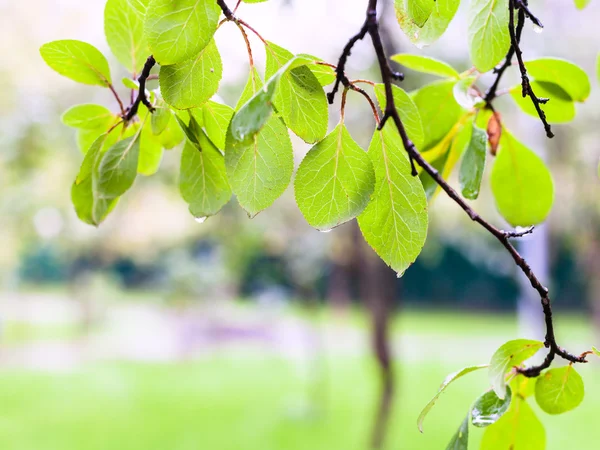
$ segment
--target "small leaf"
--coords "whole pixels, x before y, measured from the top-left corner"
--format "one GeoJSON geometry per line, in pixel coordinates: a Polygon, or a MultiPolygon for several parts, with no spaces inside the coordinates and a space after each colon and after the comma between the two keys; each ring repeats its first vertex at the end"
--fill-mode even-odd
{"type": "Polygon", "coordinates": [[[448,445],[446,450],[468,450],[468,440],[469,436],[468,433],[469,417],[468,414],[448,445]]]}
{"type": "Polygon", "coordinates": [[[226,140],[225,161],[229,182],[240,204],[248,213],[252,217],[271,205],[285,190],[290,182],[294,167],[293,152],[291,141],[286,127],[278,117],[273,116],[261,128],[259,132],[251,134],[249,139],[239,140],[232,136],[233,120],[230,126],[226,140]]]}
{"type": "Polygon", "coordinates": [[[544,428],[542,424],[526,401],[516,396],[508,412],[503,415],[494,425],[487,427],[484,433],[480,449],[483,450],[545,450],[546,446],[546,436],[544,428]]]}
{"type": "Polygon", "coordinates": [[[454,78],[458,79],[460,75],[457,71],[448,64],[444,62],[428,56],[409,54],[398,54],[391,57],[392,60],[408,68],[422,73],[426,73],[436,75],[447,78],[454,78]]]}
{"type": "Polygon", "coordinates": [[[554,199],[554,185],[550,172],[540,157],[517,140],[505,129],[502,135],[499,151],[492,168],[491,177],[491,186],[497,208],[507,222],[513,226],[525,227],[538,224],[544,221],[548,215],[552,207],[554,199]]]}
{"type": "Polygon", "coordinates": [[[161,66],[159,78],[161,90],[164,100],[173,107],[179,109],[188,109],[201,106],[217,92],[222,75],[222,61],[217,46],[212,39],[199,54],[192,58],[178,64],[161,66]]]}
{"type": "Polygon", "coordinates": [[[470,141],[463,158],[462,163],[460,168],[459,179],[462,194],[465,198],[474,200],[478,197],[486,161],[487,133],[483,130],[473,123],[472,128],[472,132],[470,141]]]}
{"type": "Polygon", "coordinates": [[[436,144],[447,135],[452,128],[459,120],[464,111],[455,100],[453,90],[456,80],[441,80],[425,86],[411,94],[411,96],[418,109],[422,122],[424,141],[422,147],[422,151],[426,151],[436,144]]]}
{"type": "Polygon", "coordinates": [[[296,201],[300,210],[309,224],[322,231],[327,231],[354,218],[363,211],[368,204],[375,185],[375,175],[372,164],[367,154],[352,138],[342,122],[327,136],[310,150],[302,162],[296,175],[295,188],[296,201]]]}
{"type": "Polygon", "coordinates": [[[60,40],[44,44],[40,49],[41,56],[50,67],[60,74],[82,84],[97,85],[108,87],[111,83],[111,76],[107,60],[100,51],[90,44],[81,41],[73,40],[60,40]]]}
{"type": "MultiPolygon", "coordinates": [[[[279,82],[278,88],[273,100],[276,108],[289,128],[305,142],[312,143],[322,140],[327,132],[328,122],[328,103],[320,82],[309,68],[304,65],[284,72],[279,82]]],[[[270,78],[289,61],[294,58],[292,53],[272,43],[267,43],[266,48],[267,53],[266,70],[266,77],[270,78]]]]}
{"type": "Polygon", "coordinates": [[[212,0],[150,0],[146,17],[145,31],[149,46],[157,62],[161,65],[171,65],[183,62],[199,54],[210,42],[216,30],[221,11],[216,1],[212,0]]]}
{"type": "Polygon", "coordinates": [[[61,119],[64,124],[71,127],[90,130],[101,129],[107,130],[115,120],[117,117],[109,110],[103,106],[94,104],[84,104],[74,106],[69,109],[62,115],[61,119]]]}
{"type": "Polygon", "coordinates": [[[510,38],[508,29],[509,19],[509,9],[508,0],[471,0],[469,7],[467,21],[469,25],[468,30],[468,35],[470,54],[471,60],[476,68],[482,73],[488,72],[492,69],[504,58],[508,51],[510,46],[510,38]]]}
{"type": "Polygon", "coordinates": [[[511,389],[507,386],[507,392],[504,399],[500,399],[493,390],[487,392],[478,398],[471,409],[471,421],[474,426],[482,428],[493,424],[499,420],[506,412],[508,410],[511,403],[511,389]]]}
{"type": "Polygon", "coordinates": [[[407,9],[407,0],[395,0],[396,15],[401,28],[410,40],[419,48],[429,45],[436,41],[446,30],[457,11],[461,0],[435,0],[432,12],[425,24],[421,27],[412,19],[407,9]]]}
{"type": "Polygon", "coordinates": [[[464,368],[461,370],[448,375],[444,381],[441,385],[437,393],[430,401],[425,407],[420,414],[418,420],[418,427],[421,432],[423,432],[423,422],[426,416],[430,411],[433,407],[440,396],[450,384],[465,375],[477,370],[489,367],[488,365],[480,365],[478,366],[473,366],[464,368]]]}
{"type": "Polygon", "coordinates": [[[535,395],[536,401],[542,410],[549,414],[561,414],[572,410],[579,406],[583,400],[584,396],[584,384],[581,377],[572,365],[548,370],[537,379],[535,390],[535,395]]]}
{"type": "Polygon", "coordinates": [[[600,357],[600,349],[599,351],[596,347],[592,347],[592,350],[593,354],[599,357],[600,357]]]}
{"type": "Polygon", "coordinates": [[[533,356],[539,350],[543,347],[543,342],[532,340],[521,339],[510,341],[502,345],[494,354],[491,360],[489,368],[489,376],[490,382],[494,391],[500,399],[504,399],[507,391],[505,376],[513,367],[518,366],[526,360],[533,356]]]}
{"type": "Polygon", "coordinates": [[[140,149],[139,130],[135,135],[118,142],[107,150],[101,159],[98,171],[98,189],[100,196],[108,199],[118,197],[125,193],[134,183],[137,173],[138,161],[140,149]]]}
{"type": "Polygon", "coordinates": [[[201,131],[198,145],[187,142],[183,150],[181,160],[181,168],[179,185],[181,194],[184,200],[189,204],[190,212],[197,218],[215,215],[231,198],[231,190],[226,174],[225,164],[223,156],[211,142],[205,134],[201,131]]]}
{"type": "Polygon", "coordinates": [[[211,141],[220,149],[225,149],[225,145],[227,130],[235,111],[230,107],[226,105],[212,101],[209,101],[202,107],[203,121],[206,132],[211,141]]]}
{"type": "Polygon", "coordinates": [[[591,0],[574,0],[575,5],[578,9],[582,10],[583,9],[589,4],[591,0]]]}
{"type": "Polygon", "coordinates": [[[153,134],[158,136],[165,131],[169,124],[171,120],[172,115],[171,111],[164,101],[159,100],[151,117],[151,127],[153,134]]]}
{"type": "Polygon", "coordinates": [[[574,101],[579,102],[583,102],[589,97],[591,89],[589,78],[585,71],[575,64],[566,60],[555,58],[543,58],[534,60],[525,63],[529,76],[538,82],[541,81],[558,85],[574,101]]]}
{"type": "MultiPolygon", "coordinates": [[[[145,123],[140,134],[139,155],[137,168],[137,172],[142,175],[149,176],[154,174],[158,171],[163,155],[163,147],[160,141],[153,133],[149,123],[145,123]]],[[[146,111],[146,116],[151,113],[146,111]]]]}
{"type": "Polygon", "coordinates": [[[106,4],[104,15],[104,25],[105,33],[109,47],[120,63],[124,65],[129,72],[136,73],[140,73],[145,62],[150,53],[144,34],[144,23],[149,0],[108,0],[106,4]]]}
{"type": "MultiPolygon", "coordinates": [[[[531,81],[531,86],[537,97],[544,98],[550,98],[549,102],[541,106],[549,123],[564,123],[569,122],[574,119],[576,112],[575,105],[573,101],[565,91],[558,85],[541,81],[531,81]]],[[[522,96],[522,89],[521,85],[517,85],[510,90],[511,96],[517,105],[526,113],[534,117],[538,118],[538,113],[529,96],[525,97],[522,96]]]]}

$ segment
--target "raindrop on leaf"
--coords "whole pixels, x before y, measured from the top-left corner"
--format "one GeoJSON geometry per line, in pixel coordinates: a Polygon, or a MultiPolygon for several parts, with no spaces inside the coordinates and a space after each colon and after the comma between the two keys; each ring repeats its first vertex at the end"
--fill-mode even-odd
{"type": "Polygon", "coordinates": [[[207,219],[207,217],[205,216],[203,217],[197,217],[196,216],[195,221],[199,223],[204,223],[207,219]]]}

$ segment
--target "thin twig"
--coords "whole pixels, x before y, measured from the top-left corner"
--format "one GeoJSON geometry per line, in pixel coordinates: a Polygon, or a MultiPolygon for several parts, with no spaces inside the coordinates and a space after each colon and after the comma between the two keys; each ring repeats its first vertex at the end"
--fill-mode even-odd
{"type": "Polygon", "coordinates": [[[118,103],[121,112],[121,116],[125,115],[125,111],[123,103],[120,97],[116,91],[114,87],[111,82],[108,86],[113,95],[118,103]]]}
{"type": "Polygon", "coordinates": [[[124,119],[127,122],[131,121],[136,115],[138,111],[140,104],[144,104],[150,112],[154,112],[154,108],[149,101],[146,95],[146,82],[149,76],[150,76],[150,72],[156,63],[156,62],[153,56],[149,56],[144,66],[141,74],[139,78],[138,77],[139,87],[138,96],[132,104],[127,110],[124,119]]]}

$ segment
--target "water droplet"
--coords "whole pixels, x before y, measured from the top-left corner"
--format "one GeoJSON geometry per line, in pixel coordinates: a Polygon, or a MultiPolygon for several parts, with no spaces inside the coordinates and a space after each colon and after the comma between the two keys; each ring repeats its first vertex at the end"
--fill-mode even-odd
{"type": "Polygon", "coordinates": [[[196,216],[195,221],[199,223],[204,223],[207,219],[207,217],[205,216],[203,217],[197,217],[196,216]]]}
{"type": "Polygon", "coordinates": [[[405,272],[406,271],[401,271],[403,272],[398,272],[396,275],[398,279],[402,278],[404,276],[405,272]]]}
{"type": "Polygon", "coordinates": [[[331,229],[326,229],[324,230],[319,230],[320,232],[325,233],[329,233],[333,230],[331,229]]]}
{"type": "Polygon", "coordinates": [[[535,32],[539,34],[543,32],[543,27],[540,26],[536,24],[532,24],[534,25],[532,26],[534,31],[535,32]]]}

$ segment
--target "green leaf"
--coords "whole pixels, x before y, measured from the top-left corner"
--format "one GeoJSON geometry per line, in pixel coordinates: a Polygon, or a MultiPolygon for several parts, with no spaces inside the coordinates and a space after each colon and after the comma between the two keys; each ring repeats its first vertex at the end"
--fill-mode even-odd
{"type": "MultiPolygon", "coordinates": [[[[319,81],[310,69],[304,65],[284,72],[281,77],[278,88],[273,100],[276,108],[279,112],[287,126],[298,136],[306,142],[313,143],[323,139],[327,132],[328,122],[328,103],[323,89],[319,81]]],[[[292,53],[272,43],[267,43],[266,48],[266,77],[270,78],[287,63],[295,57],[292,53]]]]}
{"type": "Polygon", "coordinates": [[[212,101],[208,101],[203,107],[202,110],[204,127],[208,136],[217,148],[222,150],[225,149],[226,136],[229,125],[234,114],[234,110],[230,107],[226,105],[212,101]]]}
{"type": "Polygon", "coordinates": [[[503,130],[498,153],[491,172],[491,186],[499,213],[513,226],[520,226],[524,227],[538,224],[544,221],[552,208],[554,197],[554,186],[550,172],[540,157],[514,138],[507,130],[503,130]]]}
{"type": "Polygon", "coordinates": [[[431,44],[441,37],[457,12],[461,0],[435,0],[432,12],[424,26],[420,27],[410,16],[407,9],[407,0],[395,0],[396,15],[401,28],[410,40],[419,48],[426,46],[431,44]]]}
{"type": "Polygon", "coordinates": [[[574,101],[579,102],[583,102],[589,97],[591,89],[589,78],[585,71],[575,64],[567,60],[555,58],[543,58],[525,62],[529,76],[538,81],[542,81],[558,85],[574,101]]]}
{"type": "MultiPolygon", "coordinates": [[[[397,130],[391,124],[380,131],[376,131],[369,147],[368,154],[375,170],[376,182],[371,201],[365,210],[358,218],[360,229],[367,242],[386,263],[400,275],[415,261],[421,251],[426,239],[428,226],[427,199],[420,180],[412,176],[410,163],[397,130]]],[[[403,104],[396,103],[399,108],[403,108],[403,104]]]]}
{"type": "Polygon", "coordinates": [[[76,179],[72,186],[71,193],[71,198],[77,215],[82,221],[91,225],[98,226],[116,205],[118,199],[105,199],[98,197],[96,189],[96,178],[98,165],[101,158],[101,153],[109,136],[105,133],[96,140],[87,151],[76,179]]]}
{"type": "Polygon", "coordinates": [[[375,186],[375,175],[372,164],[367,154],[353,139],[344,125],[340,123],[333,131],[311,149],[302,162],[297,173],[295,183],[295,191],[296,201],[300,210],[309,224],[322,231],[328,231],[354,218],[364,210],[368,203],[375,186]]]}
{"type": "Polygon", "coordinates": [[[150,124],[146,123],[143,127],[140,136],[138,165],[137,166],[137,172],[142,175],[149,176],[154,174],[158,171],[163,155],[163,147],[160,141],[153,133],[150,124]]]}
{"type": "MultiPolygon", "coordinates": [[[[550,98],[549,102],[541,106],[549,123],[565,123],[574,119],[576,112],[575,105],[567,93],[558,85],[541,81],[531,81],[531,86],[536,95],[541,98],[550,98]]],[[[510,91],[511,96],[518,106],[526,113],[537,118],[538,114],[529,96],[525,97],[522,96],[522,88],[520,84],[513,87],[510,91]]]]}
{"type": "Polygon", "coordinates": [[[487,427],[484,433],[480,448],[482,450],[545,450],[546,446],[546,437],[544,427],[537,417],[534,412],[525,400],[515,397],[513,404],[507,413],[502,416],[498,422],[491,426],[487,427]]]}
{"type": "Polygon", "coordinates": [[[482,107],[485,105],[485,101],[481,96],[478,90],[473,88],[473,85],[477,78],[472,76],[471,77],[467,77],[460,80],[453,86],[453,94],[455,99],[460,106],[467,110],[470,110],[476,107],[482,107]]]}
{"type": "Polygon", "coordinates": [[[433,11],[435,4],[435,0],[407,0],[407,11],[409,16],[415,24],[419,27],[423,27],[431,15],[433,11]]]}
{"type": "Polygon", "coordinates": [[[174,114],[170,113],[170,116],[168,124],[164,131],[159,135],[158,134],[157,138],[161,143],[164,148],[168,150],[172,149],[182,142],[185,138],[184,132],[181,129],[175,118],[174,114]]]}
{"type": "Polygon", "coordinates": [[[511,380],[510,385],[514,397],[518,396],[523,398],[527,398],[531,396],[535,393],[535,383],[537,380],[533,378],[525,377],[524,375],[518,374],[511,380]]]}
{"type": "Polygon", "coordinates": [[[222,75],[222,65],[221,58],[214,40],[211,40],[207,46],[197,55],[193,58],[178,64],[161,66],[159,78],[161,90],[164,100],[173,107],[179,109],[188,109],[201,106],[217,92],[222,75]]]}
{"type": "Polygon", "coordinates": [[[487,145],[487,132],[483,130],[473,123],[472,128],[472,132],[470,141],[463,158],[459,174],[459,178],[462,194],[465,198],[474,200],[478,197],[485,166],[487,145]]]}
{"type": "Polygon", "coordinates": [[[237,111],[254,96],[263,85],[263,83],[259,73],[258,72],[255,67],[252,67],[246,84],[242,93],[236,105],[235,110],[237,111]]]}
{"type": "Polygon", "coordinates": [[[411,94],[412,98],[418,109],[422,122],[424,139],[422,146],[422,151],[426,151],[436,144],[447,135],[452,128],[459,120],[463,111],[460,105],[455,101],[453,90],[456,80],[443,80],[427,85],[411,94]]]}
{"type": "Polygon", "coordinates": [[[139,82],[130,78],[124,77],[121,81],[124,86],[129,89],[134,90],[139,90],[139,82]]]}
{"type": "Polygon", "coordinates": [[[489,367],[486,365],[480,365],[478,366],[473,366],[464,368],[461,370],[448,375],[441,385],[437,393],[430,401],[421,412],[418,418],[418,427],[421,432],[423,432],[423,422],[426,416],[430,411],[433,407],[440,396],[450,384],[463,376],[468,374],[474,371],[489,367]]]}
{"type": "Polygon", "coordinates": [[[551,369],[547,371],[537,379],[535,390],[535,395],[536,401],[542,410],[549,414],[561,414],[573,410],[583,401],[584,395],[584,384],[581,377],[572,365],[567,365],[569,366],[551,369]]]}
{"type": "MultiPolygon", "coordinates": [[[[232,138],[240,142],[248,141],[252,141],[255,134],[259,132],[264,125],[271,117],[273,110],[273,98],[278,87],[280,81],[287,71],[309,64],[312,62],[309,58],[298,56],[289,61],[274,74],[266,83],[262,89],[258,90],[237,112],[232,119],[230,129],[232,138]]],[[[251,79],[245,89],[243,95],[247,95],[247,90],[253,86],[251,83],[257,83],[257,80],[251,75],[251,79]]]]}
{"type": "Polygon", "coordinates": [[[159,99],[155,108],[154,112],[151,116],[151,128],[154,135],[159,135],[165,131],[168,126],[171,119],[172,114],[170,109],[162,99],[159,99]]]}
{"type": "Polygon", "coordinates": [[[107,150],[102,157],[98,170],[98,191],[101,197],[108,199],[118,197],[125,193],[134,183],[137,173],[138,162],[140,150],[140,129],[135,135],[122,140],[118,142],[107,150]]]}
{"type": "Polygon", "coordinates": [[[103,106],[94,104],[83,104],[74,106],[69,109],[62,115],[61,119],[64,124],[71,127],[76,128],[92,130],[97,129],[104,129],[105,132],[117,118],[112,112],[103,106]]]}
{"type": "Polygon", "coordinates": [[[107,60],[100,51],[90,44],[81,41],[73,40],[60,40],[44,44],[40,49],[41,56],[48,65],[54,70],[60,74],[82,84],[97,85],[108,87],[111,83],[111,78],[110,71],[107,60]]]}
{"type": "Polygon", "coordinates": [[[314,63],[307,66],[316,77],[319,82],[321,86],[326,86],[332,84],[336,79],[336,73],[334,68],[328,65],[318,64],[318,62],[323,62],[320,59],[310,55],[306,55],[315,61],[314,63]]]}
{"type": "Polygon", "coordinates": [[[539,350],[543,347],[543,342],[532,340],[521,339],[509,341],[505,343],[496,351],[492,357],[489,368],[489,377],[491,385],[494,391],[500,399],[504,399],[507,391],[505,376],[513,367],[518,366],[526,360],[533,356],[539,350]]]}
{"type": "Polygon", "coordinates": [[[106,4],[104,15],[104,25],[105,33],[109,47],[120,63],[124,65],[128,71],[138,74],[140,73],[147,58],[151,53],[145,38],[144,31],[145,18],[149,0],[108,0],[106,4]]]}
{"type": "Polygon", "coordinates": [[[231,199],[231,189],[227,180],[225,164],[223,156],[213,144],[201,129],[199,144],[195,145],[188,141],[183,150],[181,158],[181,168],[179,186],[182,197],[189,205],[190,212],[199,219],[214,215],[231,199]]]}
{"type": "Polygon", "coordinates": [[[469,417],[468,414],[461,424],[461,425],[452,439],[447,446],[446,450],[468,450],[468,440],[469,436],[468,433],[469,417]]]}
{"type": "MultiPolygon", "coordinates": [[[[402,120],[408,135],[417,148],[422,147],[424,140],[424,134],[423,125],[419,111],[416,105],[408,94],[402,89],[396,86],[392,86],[392,90],[395,106],[402,120]]],[[[374,88],[375,94],[381,109],[384,110],[386,106],[386,101],[385,86],[382,84],[377,84],[374,88]]]]}
{"type": "Polygon", "coordinates": [[[229,182],[240,204],[248,213],[252,217],[271,205],[285,190],[290,182],[294,167],[293,152],[291,141],[286,127],[278,117],[271,117],[258,132],[241,141],[235,138],[232,133],[233,121],[230,125],[226,142],[225,161],[229,182]]]}
{"type": "Polygon", "coordinates": [[[493,390],[485,393],[476,400],[471,410],[471,421],[473,425],[480,428],[489,426],[497,422],[507,411],[511,403],[512,394],[510,387],[506,387],[507,392],[504,399],[500,399],[493,390]]]}
{"type": "Polygon", "coordinates": [[[418,72],[441,76],[441,77],[454,78],[458,79],[460,75],[457,71],[448,64],[444,62],[428,56],[409,54],[398,54],[391,57],[391,59],[407,68],[414,70],[418,72]]]}
{"type": "Polygon", "coordinates": [[[216,1],[212,0],[151,0],[146,17],[145,31],[149,46],[157,62],[162,65],[173,65],[192,58],[204,49],[210,42],[216,30],[221,11],[216,1]]]}
{"type": "Polygon", "coordinates": [[[600,350],[599,350],[595,347],[593,345],[592,350],[593,354],[599,357],[600,357],[600,350]]]}
{"type": "Polygon", "coordinates": [[[482,73],[487,72],[494,68],[506,55],[510,47],[510,37],[508,28],[509,20],[509,11],[508,0],[471,0],[469,7],[467,20],[469,25],[468,30],[468,34],[470,57],[475,67],[482,73]]]}
{"type": "Polygon", "coordinates": [[[585,8],[590,2],[590,0],[574,0],[575,6],[579,9],[581,10],[585,8]]]}

